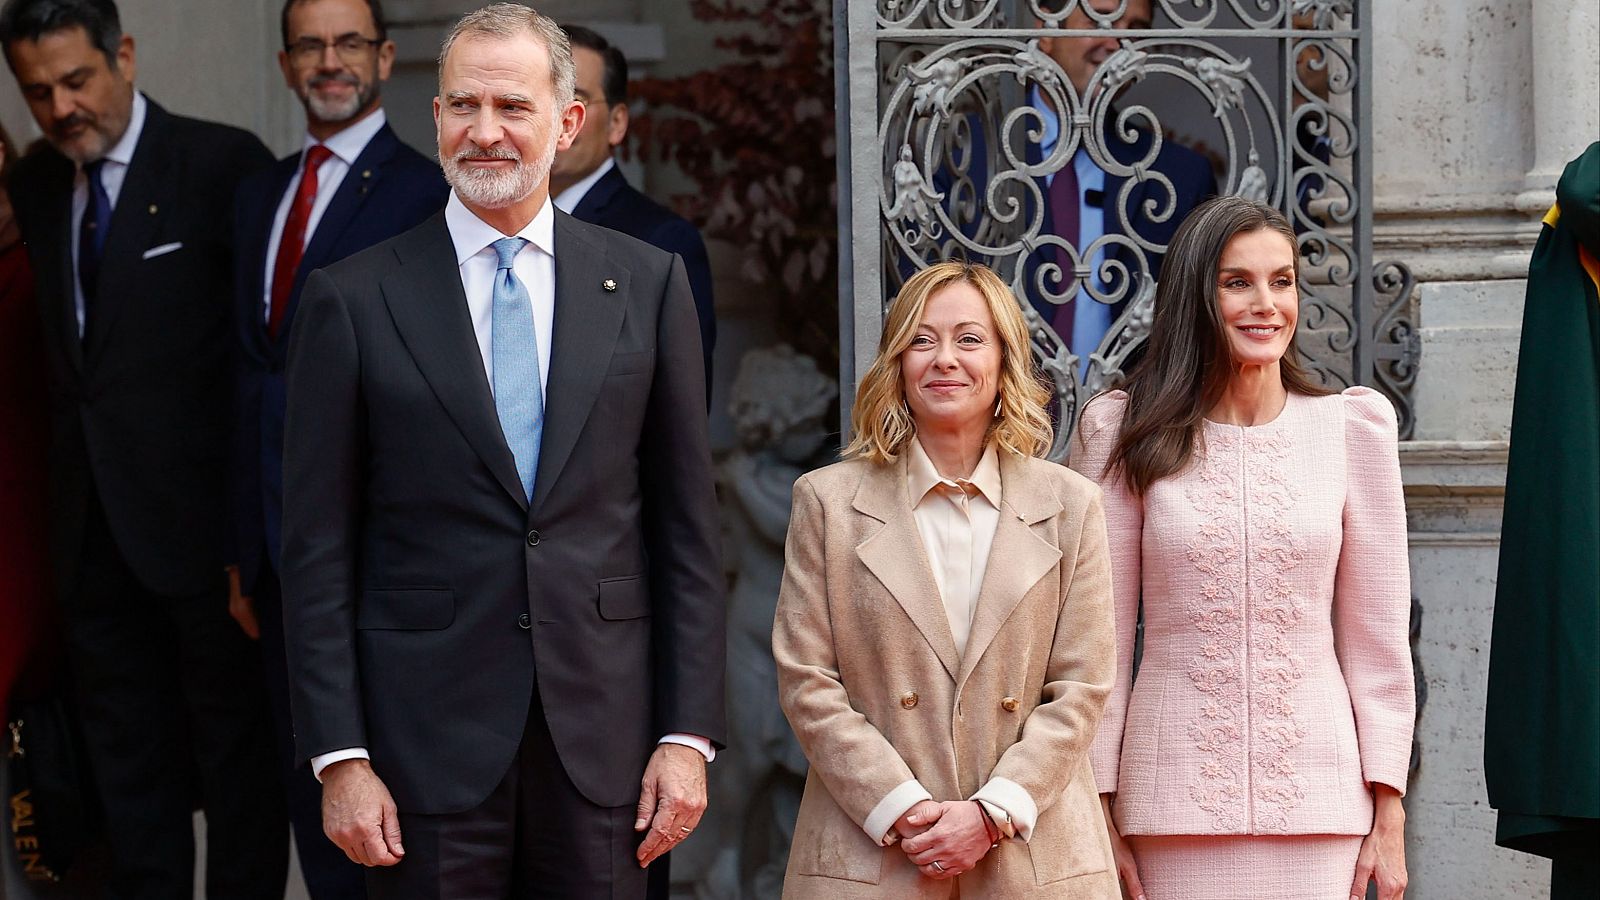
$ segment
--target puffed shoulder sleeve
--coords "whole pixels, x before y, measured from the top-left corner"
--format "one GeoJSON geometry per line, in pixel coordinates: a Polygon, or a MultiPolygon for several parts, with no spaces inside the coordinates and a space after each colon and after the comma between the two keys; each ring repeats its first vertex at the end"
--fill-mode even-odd
{"type": "Polygon", "coordinates": [[[1335,644],[1354,711],[1363,776],[1368,783],[1383,783],[1405,793],[1414,721],[1415,691],[1409,644],[1410,589],[1406,517],[1399,460],[1396,414],[1389,400],[1374,390],[1358,387],[1343,392],[1347,482],[1341,551],[1337,570],[1333,611],[1335,644]]]}
{"type": "Polygon", "coordinates": [[[1106,465],[1119,436],[1129,397],[1123,391],[1112,391],[1093,398],[1082,412],[1069,463],[1072,468],[1101,486],[1111,568],[1113,612],[1117,658],[1115,678],[1090,754],[1098,792],[1116,792],[1125,719],[1132,684],[1135,632],[1140,601],[1143,516],[1143,500],[1132,493],[1120,473],[1106,473],[1106,465]]]}

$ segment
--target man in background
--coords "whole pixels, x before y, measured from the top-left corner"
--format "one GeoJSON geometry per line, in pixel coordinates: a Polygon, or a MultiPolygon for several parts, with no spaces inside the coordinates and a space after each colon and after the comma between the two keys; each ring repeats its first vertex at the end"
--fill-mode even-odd
{"type": "Polygon", "coordinates": [[[312,900],[365,897],[363,870],[323,837],[319,786],[308,768],[297,765],[293,754],[279,578],[282,508],[282,466],[286,355],[300,292],[308,273],[404,231],[443,208],[448,191],[436,163],[403,144],[388,125],[381,101],[381,86],[389,78],[395,55],[379,0],[285,0],[281,14],[283,48],[276,58],[286,83],[306,111],[306,132],[301,149],[242,182],[235,205],[235,320],[238,366],[231,501],[233,558],[230,607],[246,632],[258,636],[301,869],[312,900]]]}
{"type": "MultiPolygon", "coordinates": [[[[1081,141],[1073,158],[1056,172],[1038,178],[1045,200],[1043,233],[1061,236],[1082,253],[1105,235],[1131,235],[1158,246],[1166,246],[1189,211],[1218,190],[1210,164],[1198,153],[1166,139],[1148,169],[1169,179],[1172,191],[1153,179],[1134,183],[1125,201],[1120,198],[1131,176],[1106,172],[1081,141]],[[1157,222],[1145,210],[1147,201],[1171,215],[1157,222]]],[[[1152,0],[1127,0],[1122,15],[1107,28],[1090,17],[1086,6],[1105,16],[1114,13],[1124,0],[1084,0],[1057,26],[1066,29],[1101,29],[1092,37],[1039,37],[1038,49],[1059,65],[1087,110],[1095,104],[1095,74],[1129,37],[1152,26],[1152,0]]],[[[1116,304],[1106,304],[1090,300],[1082,290],[1071,302],[1058,306],[1035,299],[1035,306],[1086,368],[1089,358],[1137,292],[1130,287],[1116,304]]],[[[1113,158],[1125,165],[1144,160],[1155,137],[1138,120],[1128,124],[1135,136],[1131,142],[1118,131],[1114,109],[1103,118],[1103,139],[1113,158]]],[[[1108,257],[1123,262],[1131,273],[1147,272],[1158,279],[1163,254],[1123,244],[1112,244],[1109,250],[1103,247],[1086,259],[1095,280],[1108,257]]],[[[1035,86],[1029,91],[1030,104],[1043,115],[1043,134],[1037,144],[1028,144],[1029,163],[1036,164],[1051,156],[1062,137],[1062,122],[1047,93],[1035,86]]],[[[1059,13],[1067,0],[1041,0],[1042,10],[1059,13]]],[[[1034,263],[1051,261],[1048,250],[1037,258],[1034,263]]]]}
{"type": "Polygon", "coordinates": [[[564,25],[577,69],[577,97],[586,107],[585,122],[570,148],[558,153],[551,172],[551,190],[556,207],[580,220],[618,231],[684,258],[700,326],[708,392],[711,384],[711,363],[716,334],[710,265],[704,241],[695,226],[631,186],[615,163],[612,151],[626,139],[629,122],[627,102],[628,64],[621,51],[596,32],[583,26],[564,25]]]}
{"type": "Polygon", "coordinates": [[[111,848],[113,897],[167,900],[193,896],[194,852],[192,813],[197,798],[207,817],[207,896],[281,900],[286,880],[287,831],[256,647],[229,616],[224,568],[225,480],[230,424],[231,202],[241,176],[272,161],[261,141],[241,130],[173,115],[135,89],[136,51],[111,0],[9,0],[0,12],[0,46],[49,148],[20,161],[11,179],[11,196],[37,281],[51,393],[51,550],[88,757],[98,788],[111,848]]]}

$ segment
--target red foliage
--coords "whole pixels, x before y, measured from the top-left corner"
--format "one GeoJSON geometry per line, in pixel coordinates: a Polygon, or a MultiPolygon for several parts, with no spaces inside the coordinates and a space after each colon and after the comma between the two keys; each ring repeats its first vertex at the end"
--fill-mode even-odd
{"type": "Polygon", "coordinates": [[[744,251],[744,272],[750,280],[770,286],[778,298],[780,335],[827,366],[837,359],[838,276],[832,0],[689,0],[696,20],[736,31],[717,38],[715,45],[735,57],[731,62],[681,77],[641,79],[629,87],[649,108],[629,126],[643,153],[675,162],[700,190],[673,198],[678,209],[711,236],[730,240],[744,251]]]}

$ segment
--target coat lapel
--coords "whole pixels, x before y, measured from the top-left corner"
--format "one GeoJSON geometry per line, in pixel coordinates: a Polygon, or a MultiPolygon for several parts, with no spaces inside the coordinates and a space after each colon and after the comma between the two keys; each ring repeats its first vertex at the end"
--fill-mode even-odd
{"type": "Polygon", "coordinates": [[[380,282],[380,289],[401,337],[441,404],[502,487],[525,509],[527,505],[513,455],[503,436],[468,310],[452,242],[441,211],[409,235],[410,239],[396,248],[399,265],[380,282]]]}
{"type": "Polygon", "coordinates": [[[247,223],[248,232],[240,236],[240,246],[250,248],[247,255],[242,254],[247,269],[242,275],[247,288],[246,301],[240,311],[249,313],[248,321],[242,323],[254,353],[264,361],[272,356],[267,334],[263,301],[267,291],[266,278],[267,256],[272,229],[278,207],[298,167],[300,155],[295,153],[272,166],[269,176],[253,198],[255,213],[247,223]]]}
{"type": "Polygon", "coordinates": [[[1000,451],[1002,508],[965,652],[962,658],[957,683],[963,685],[1023,598],[1062,558],[1060,549],[1036,533],[1032,526],[1059,513],[1062,506],[1050,485],[1028,475],[1026,460],[1004,450],[1000,451]]]}
{"type": "Polygon", "coordinates": [[[71,206],[74,187],[75,168],[71,162],[53,151],[47,151],[52,155],[51,166],[45,178],[49,183],[40,191],[47,216],[40,229],[49,238],[39,242],[39,247],[30,246],[30,251],[39,251],[43,263],[40,267],[39,297],[56,302],[43,313],[48,317],[52,333],[59,332],[64,354],[75,371],[82,374],[83,350],[77,319],[75,296],[76,274],[73,270],[71,252],[71,206]]]}
{"type": "Polygon", "coordinates": [[[900,605],[918,629],[952,678],[958,673],[960,664],[946,613],[917,529],[910,501],[906,494],[906,458],[905,454],[893,465],[875,467],[864,477],[853,503],[855,510],[883,523],[882,527],[856,547],[858,557],[900,605]]]}
{"type": "Polygon", "coordinates": [[[573,449],[597,397],[621,329],[630,289],[629,270],[608,260],[604,251],[583,235],[570,216],[556,210],[554,228],[556,264],[555,306],[544,423],[532,507],[535,513],[549,495],[573,449]],[[605,278],[616,282],[614,291],[608,291],[602,286],[605,278]]]}
{"type": "MultiPolygon", "coordinates": [[[[387,123],[370,140],[349,168],[306,247],[295,276],[278,343],[286,349],[303,283],[310,272],[329,264],[334,247],[352,223],[382,178],[384,165],[392,156],[399,142],[387,123]]],[[[274,197],[280,201],[287,186],[286,181],[274,197]]]]}
{"type": "Polygon", "coordinates": [[[627,183],[619,168],[614,167],[594,183],[573,210],[572,215],[581,221],[597,222],[609,204],[627,183]]]}
{"type": "Polygon", "coordinates": [[[144,251],[150,247],[165,212],[166,186],[172,182],[168,170],[170,155],[167,151],[169,116],[163,109],[153,102],[148,102],[145,122],[114,208],[101,262],[97,295],[91,302],[93,310],[85,340],[85,361],[91,368],[106,344],[108,335],[130,291],[139,289],[136,273],[144,251]]]}

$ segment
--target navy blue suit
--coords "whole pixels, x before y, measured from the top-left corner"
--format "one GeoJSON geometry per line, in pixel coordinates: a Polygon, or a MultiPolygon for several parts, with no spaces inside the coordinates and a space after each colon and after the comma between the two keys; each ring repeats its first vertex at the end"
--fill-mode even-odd
{"type": "Polygon", "coordinates": [[[613,167],[595,183],[572,211],[573,218],[623,233],[681,257],[685,264],[696,309],[700,331],[708,397],[711,383],[712,357],[716,335],[710,263],[703,239],[694,225],[632,187],[619,169],[613,167]]]}
{"type": "Polygon", "coordinates": [[[364,897],[364,872],[324,836],[321,826],[320,789],[308,769],[298,766],[293,752],[278,570],[281,541],[286,356],[300,294],[308,274],[414,227],[442,208],[449,194],[437,163],[403,144],[386,123],[371,139],[349,169],[309,239],[295,276],[278,336],[270,338],[265,324],[266,256],[277,209],[301,164],[299,152],[244,180],[237,191],[234,213],[236,343],[239,347],[232,489],[232,544],[244,594],[253,597],[260,627],[262,657],[277,730],[277,743],[302,869],[312,900],[341,900],[364,897]]]}
{"type": "MultiPolygon", "coordinates": [[[[1157,210],[1165,210],[1171,199],[1163,186],[1149,179],[1135,183],[1122,207],[1135,234],[1151,243],[1166,246],[1187,214],[1217,191],[1215,176],[1207,160],[1194,151],[1166,139],[1148,170],[1160,173],[1172,182],[1176,203],[1169,218],[1157,223],[1143,212],[1145,201],[1154,199],[1157,210]]],[[[1145,158],[1154,138],[1147,130],[1135,126],[1135,139],[1129,142],[1116,132],[1114,111],[1105,118],[1105,141],[1113,158],[1128,166],[1145,158]]],[[[1126,234],[1118,210],[1119,197],[1132,177],[1107,172],[1102,200],[1105,235],[1126,234]]],[[[1048,248],[1040,248],[1023,261],[1028,299],[1047,323],[1052,320],[1057,307],[1041,298],[1036,288],[1035,269],[1055,260],[1048,248]]],[[[989,157],[984,143],[989,136],[980,122],[973,120],[969,131],[974,137],[971,176],[979,199],[985,194],[989,176],[982,163],[989,157]]],[[[1021,221],[1032,221],[1035,216],[1042,216],[1041,234],[1057,234],[1045,176],[1034,178],[1040,200],[1038,209],[1028,193],[1021,221]]],[[[1164,255],[1113,244],[1108,256],[1123,262],[1131,274],[1143,271],[1133,254],[1144,253],[1152,277],[1158,277],[1164,255]]],[[[947,212],[953,199],[949,172],[936,172],[933,189],[945,194],[947,212]]],[[[1031,141],[1023,146],[1025,163],[1037,166],[1045,158],[1040,144],[1031,141]]],[[[1123,301],[1111,307],[1112,322],[1121,315],[1135,292],[1129,291],[1123,301]]],[[[975,223],[961,223],[970,236],[975,223]]]]}

